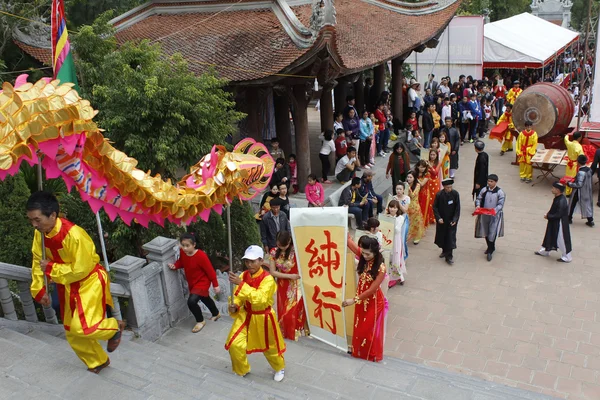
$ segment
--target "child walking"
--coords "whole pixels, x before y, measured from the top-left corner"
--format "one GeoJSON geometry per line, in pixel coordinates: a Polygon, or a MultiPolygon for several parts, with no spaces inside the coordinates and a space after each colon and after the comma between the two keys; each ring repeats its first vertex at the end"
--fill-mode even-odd
{"type": "Polygon", "coordinates": [[[383,347],[385,335],[385,316],[387,312],[387,301],[380,287],[386,275],[386,267],[376,238],[362,237],[360,241],[360,259],[357,270],[359,277],[356,294],[353,298],[344,300],[341,305],[345,307],[356,304],[354,315],[355,327],[352,342],[352,356],[358,358],[377,362],[383,360],[383,347]]]}
{"type": "Polygon", "coordinates": [[[250,372],[250,366],[246,354],[262,352],[275,372],[274,377],[275,382],[281,382],[284,378],[285,361],[283,355],[286,349],[284,341],[273,308],[273,298],[277,288],[274,278],[262,268],[264,255],[263,249],[259,246],[253,245],[246,249],[243,259],[246,269],[240,276],[230,271],[228,280],[236,286],[234,293],[234,304],[229,306],[229,312],[234,320],[225,347],[229,352],[232,363],[232,371],[238,375],[244,376],[250,372]]]}
{"type": "Polygon", "coordinates": [[[196,323],[191,332],[196,333],[202,330],[206,324],[200,307],[198,302],[202,301],[210,311],[212,315],[210,319],[214,321],[218,320],[221,316],[213,300],[209,295],[209,290],[211,283],[216,294],[220,293],[220,288],[217,280],[216,273],[206,253],[196,248],[196,239],[194,235],[189,233],[184,233],[180,239],[180,258],[173,264],[167,264],[171,270],[175,270],[183,268],[188,284],[190,294],[187,303],[189,309],[196,319],[196,323]]]}

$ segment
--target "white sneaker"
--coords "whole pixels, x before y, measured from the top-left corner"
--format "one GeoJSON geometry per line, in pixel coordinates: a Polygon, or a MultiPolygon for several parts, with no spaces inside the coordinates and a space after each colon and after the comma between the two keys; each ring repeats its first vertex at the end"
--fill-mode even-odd
{"type": "Polygon", "coordinates": [[[371,167],[367,164],[367,165],[362,166],[366,169],[370,169],[371,167]]]}
{"type": "Polygon", "coordinates": [[[275,372],[274,377],[274,381],[279,382],[281,382],[284,378],[284,376],[285,372],[283,368],[282,370],[275,372]]]}

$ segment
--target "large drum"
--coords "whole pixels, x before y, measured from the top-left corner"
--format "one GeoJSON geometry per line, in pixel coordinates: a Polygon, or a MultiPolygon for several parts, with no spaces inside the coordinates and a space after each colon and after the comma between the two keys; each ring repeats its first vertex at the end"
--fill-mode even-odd
{"type": "Polygon", "coordinates": [[[525,122],[528,120],[532,122],[533,128],[537,133],[540,138],[554,136],[566,132],[574,115],[575,105],[573,100],[567,90],[561,86],[550,83],[537,83],[524,90],[515,102],[513,109],[513,122],[516,128],[520,131],[525,130],[525,122]]]}

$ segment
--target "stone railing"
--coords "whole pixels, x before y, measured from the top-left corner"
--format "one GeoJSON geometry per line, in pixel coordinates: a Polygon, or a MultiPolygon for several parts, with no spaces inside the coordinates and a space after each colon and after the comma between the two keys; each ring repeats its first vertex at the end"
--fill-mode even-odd
{"type": "MultiPolygon", "coordinates": [[[[5,319],[15,321],[19,319],[14,300],[17,298],[21,303],[24,319],[29,322],[39,322],[35,304],[30,291],[31,280],[32,281],[30,268],[0,262],[0,308],[5,319]],[[18,290],[16,294],[10,290],[9,281],[14,281],[18,290]]],[[[116,283],[111,283],[111,292],[114,297],[129,298],[129,291],[121,285],[116,283]]],[[[54,324],[58,323],[55,311],[51,306],[47,307],[42,307],[46,323],[54,324]]],[[[120,312],[117,306],[113,311],[113,315],[120,318],[120,312]]]]}
{"type": "MultiPolygon", "coordinates": [[[[174,263],[179,254],[178,240],[162,237],[158,237],[143,246],[147,252],[147,259],[130,256],[126,256],[111,264],[111,292],[114,298],[120,298],[126,306],[123,317],[127,322],[128,327],[145,340],[156,340],[172,326],[191,315],[187,306],[188,289],[183,270],[171,271],[167,264],[174,263]]],[[[38,322],[34,303],[30,293],[31,272],[29,268],[0,263],[0,302],[5,319],[16,320],[17,316],[14,305],[13,296],[8,286],[9,279],[16,281],[26,320],[30,322],[38,322]]],[[[227,302],[230,291],[227,273],[216,271],[221,291],[217,296],[211,287],[210,293],[222,314],[227,314],[227,302]]],[[[45,309],[46,322],[56,321],[53,308],[45,309]]],[[[202,304],[203,311],[208,313],[206,307],[202,304]]]]}

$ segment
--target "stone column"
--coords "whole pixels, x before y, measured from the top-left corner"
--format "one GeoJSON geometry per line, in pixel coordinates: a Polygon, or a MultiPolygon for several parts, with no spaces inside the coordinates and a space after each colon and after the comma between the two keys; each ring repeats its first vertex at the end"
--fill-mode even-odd
{"type": "Polygon", "coordinates": [[[171,324],[173,324],[189,316],[189,311],[187,307],[187,285],[182,271],[172,271],[166,266],[170,263],[174,263],[179,253],[179,245],[177,239],[171,239],[159,236],[142,246],[144,250],[148,251],[147,258],[149,262],[156,262],[161,265],[162,279],[161,279],[165,296],[165,301],[171,324]]]}
{"type": "Polygon", "coordinates": [[[374,74],[374,80],[373,87],[376,93],[378,98],[379,98],[380,94],[385,90],[385,64],[381,64],[373,68],[374,74]]]}
{"type": "Polygon", "coordinates": [[[161,281],[162,266],[156,261],[146,265],[146,260],[131,256],[125,256],[111,265],[114,275],[114,281],[128,289],[130,293],[126,315],[128,325],[145,340],[153,341],[159,339],[171,326],[165,303],[165,298],[161,281]]]}
{"type": "Polygon", "coordinates": [[[399,57],[392,60],[392,114],[394,118],[394,127],[398,127],[405,122],[405,117],[403,114],[403,95],[402,91],[403,81],[403,75],[402,68],[404,60],[399,57]]]}
{"type": "Polygon", "coordinates": [[[247,127],[249,136],[257,141],[262,141],[262,134],[260,130],[260,125],[259,121],[260,119],[258,99],[258,88],[250,86],[246,88],[245,94],[247,109],[247,127]]]}
{"type": "Polygon", "coordinates": [[[293,153],[293,148],[292,141],[289,102],[287,95],[277,95],[274,89],[274,108],[275,120],[277,136],[280,141],[280,145],[286,155],[293,153]]]}
{"type": "Polygon", "coordinates": [[[38,318],[33,300],[30,289],[30,282],[18,281],[17,284],[19,291],[20,298],[23,309],[25,315],[25,319],[30,322],[38,322],[38,318]]]}
{"type": "Polygon", "coordinates": [[[346,100],[348,84],[344,78],[340,78],[337,85],[334,89],[334,93],[335,111],[338,112],[343,112],[344,109],[347,103],[346,100]]]}
{"type": "Polygon", "coordinates": [[[297,156],[297,178],[300,191],[304,192],[310,170],[310,155],[309,132],[307,108],[308,104],[308,98],[306,94],[306,84],[298,84],[291,87],[294,104],[294,117],[295,137],[297,156]]]}
{"type": "Polygon", "coordinates": [[[3,312],[4,318],[11,320],[17,320],[18,318],[15,310],[14,303],[8,284],[7,280],[3,278],[0,278],[0,306],[3,312]]]}
{"type": "Polygon", "coordinates": [[[321,131],[324,131],[328,129],[333,129],[333,125],[334,121],[333,112],[332,95],[333,85],[329,84],[324,84],[320,100],[320,113],[321,131]]]}
{"type": "MultiPolygon", "coordinates": [[[[358,77],[358,78],[354,84],[355,103],[355,107],[360,114],[366,109],[366,100],[364,96],[364,78],[362,72],[358,77]]],[[[362,115],[359,115],[359,118],[362,118],[362,115]]]]}

